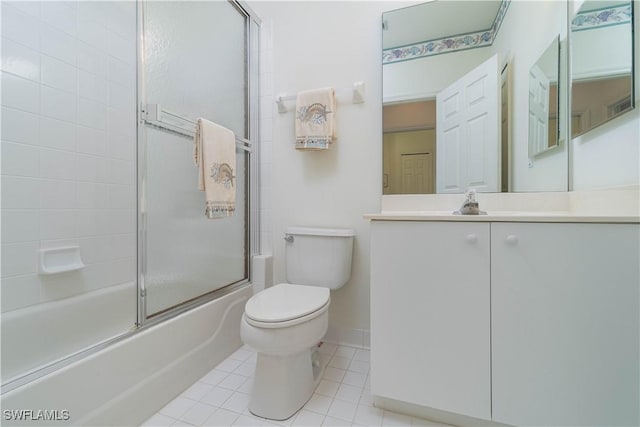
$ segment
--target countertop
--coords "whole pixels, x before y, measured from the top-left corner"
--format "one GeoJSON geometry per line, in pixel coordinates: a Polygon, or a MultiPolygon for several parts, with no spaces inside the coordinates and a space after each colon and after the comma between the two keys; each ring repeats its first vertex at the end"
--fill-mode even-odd
{"type": "Polygon", "coordinates": [[[450,221],[454,222],[458,221],[467,222],[538,222],[561,223],[640,223],[640,217],[636,216],[583,215],[578,215],[562,211],[490,211],[485,215],[456,215],[449,211],[383,211],[379,213],[364,214],[364,218],[371,220],[394,221],[450,221]]]}

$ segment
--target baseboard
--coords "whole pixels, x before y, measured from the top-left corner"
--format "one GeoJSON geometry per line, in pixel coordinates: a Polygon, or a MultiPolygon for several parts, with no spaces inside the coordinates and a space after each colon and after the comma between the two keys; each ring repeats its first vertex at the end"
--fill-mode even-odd
{"type": "Polygon", "coordinates": [[[339,345],[344,345],[359,348],[363,348],[367,349],[370,348],[370,331],[364,329],[344,328],[330,325],[322,341],[339,345]]]}

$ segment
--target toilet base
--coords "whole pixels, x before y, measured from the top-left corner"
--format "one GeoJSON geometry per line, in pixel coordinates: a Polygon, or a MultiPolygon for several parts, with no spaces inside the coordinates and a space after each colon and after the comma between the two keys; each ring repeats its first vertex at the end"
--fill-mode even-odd
{"type": "Polygon", "coordinates": [[[276,420],[283,420],[292,416],[308,401],[320,380],[323,369],[316,347],[292,355],[280,356],[258,353],[254,381],[249,404],[249,411],[256,416],[276,420]]]}

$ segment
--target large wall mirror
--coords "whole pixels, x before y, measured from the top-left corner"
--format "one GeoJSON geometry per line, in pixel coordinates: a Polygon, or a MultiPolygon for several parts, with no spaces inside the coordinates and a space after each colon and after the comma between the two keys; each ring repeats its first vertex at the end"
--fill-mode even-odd
{"type": "Polygon", "coordinates": [[[631,1],[597,0],[586,0],[582,4],[572,20],[571,27],[571,128],[572,136],[579,136],[634,108],[633,53],[633,6],[631,1]]]}
{"type": "Polygon", "coordinates": [[[383,13],[383,194],[460,193],[471,187],[481,192],[568,191],[567,115],[568,94],[566,65],[567,7],[566,2],[472,1],[453,1],[439,0],[383,13]],[[557,76],[548,80],[559,104],[546,113],[546,135],[555,135],[552,142],[545,136],[545,146],[533,152],[529,151],[530,71],[536,64],[555,70],[557,76]]]}

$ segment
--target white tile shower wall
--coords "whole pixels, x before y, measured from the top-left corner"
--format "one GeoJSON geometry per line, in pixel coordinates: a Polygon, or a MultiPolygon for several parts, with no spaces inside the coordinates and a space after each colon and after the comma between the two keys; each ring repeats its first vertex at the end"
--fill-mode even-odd
{"type": "Polygon", "coordinates": [[[134,2],[30,1],[2,1],[2,169],[2,312],[135,280],[135,197],[136,11],[134,2]],[[38,251],[42,248],[79,245],[86,268],[77,272],[48,276],[37,275],[38,251]]]}

